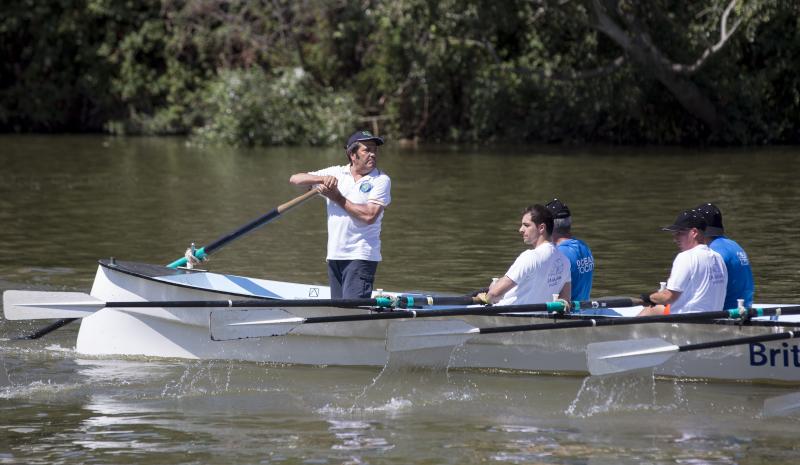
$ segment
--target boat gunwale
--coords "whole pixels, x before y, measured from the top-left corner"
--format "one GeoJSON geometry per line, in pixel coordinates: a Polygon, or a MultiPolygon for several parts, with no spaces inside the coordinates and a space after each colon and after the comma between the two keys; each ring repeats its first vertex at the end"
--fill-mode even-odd
{"type": "MultiPolygon", "coordinates": [[[[254,294],[246,294],[212,289],[159,279],[159,276],[153,276],[138,272],[121,264],[115,259],[99,259],[98,264],[107,269],[151,281],[161,284],[189,289],[207,291],[215,294],[235,296],[249,299],[275,301],[283,299],[277,299],[261,296],[254,294]]],[[[211,273],[206,270],[192,270],[181,268],[181,273],[173,273],[176,275],[184,274],[211,273]]],[[[123,264],[128,263],[153,267],[159,266],[140,262],[134,262],[122,261],[123,264]]],[[[179,271],[165,266],[165,270],[179,271]]],[[[215,273],[224,276],[223,274],[215,273]]]]}

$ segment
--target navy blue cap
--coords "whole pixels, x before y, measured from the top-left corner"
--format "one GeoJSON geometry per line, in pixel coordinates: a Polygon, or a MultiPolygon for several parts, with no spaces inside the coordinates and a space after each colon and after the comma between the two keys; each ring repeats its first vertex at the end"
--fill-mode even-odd
{"type": "Polygon", "coordinates": [[[346,149],[350,148],[353,144],[357,142],[374,141],[378,145],[383,145],[384,141],[382,138],[372,135],[372,133],[368,131],[358,131],[351,135],[345,147],[346,149]]]}
{"type": "Polygon", "coordinates": [[[557,219],[570,217],[571,213],[567,205],[562,202],[558,199],[553,199],[552,201],[548,202],[545,206],[551,213],[554,219],[557,219]]]}
{"type": "Polygon", "coordinates": [[[711,203],[705,203],[694,208],[704,217],[707,224],[706,235],[714,237],[724,235],[724,231],[721,211],[716,206],[711,203]]]}
{"type": "Polygon", "coordinates": [[[685,210],[679,214],[673,224],[662,228],[663,231],[667,231],[674,232],[696,228],[702,231],[705,231],[707,227],[707,223],[702,214],[696,210],[685,210]]]}

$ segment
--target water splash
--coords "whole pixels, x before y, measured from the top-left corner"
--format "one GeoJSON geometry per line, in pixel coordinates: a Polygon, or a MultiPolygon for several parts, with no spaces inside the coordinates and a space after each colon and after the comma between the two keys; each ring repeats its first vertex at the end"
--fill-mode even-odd
{"type": "Polygon", "coordinates": [[[659,383],[651,372],[648,376],[644,376],[640,373],[634,372],[625,374],[593,377],[589,376],[584,379],[576,396],[564,413],[569,417],[585,418],[601,414],[644,411],[652,411],[665,412],[674,410],[685,405],[685,397],[682,385],[677,381],[659,383]]]}

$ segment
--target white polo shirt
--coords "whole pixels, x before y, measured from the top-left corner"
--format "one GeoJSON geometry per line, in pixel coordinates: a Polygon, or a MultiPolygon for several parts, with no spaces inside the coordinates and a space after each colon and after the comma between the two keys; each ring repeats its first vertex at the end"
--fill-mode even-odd
{"type": "Polygon", "coordinates": [[[667,285],[668,290],[681,292],[680,296],[670,307],[670,313],[683,313],[703,311],[718,311],[723,310],[727,283],[727,270],[723,259],[718,253],[712,250],[706,244],[701,244],[678,254],[675,258],[667,285]]]}
{"type": "Polygon", "coordinates": [[[553,294],[559,294],[564,285],[572,280],[569,261],[551,242],[546,242],[533,249],[523,251],[505,274],[517,285],[507,291],[497,305],[518,305],[551,302],[553,294]]]}
{"type": "MultiPolygon", "coordinates": [[[[326,198],[328,221],[328,237],[327,260],[358,260],[381,261],[381,246],[380,235],[383,212],[381,212],[373,224],[369,224],[352,217],[339,205],[326,198]]],[[[355,204],[374,203],[386,207],[391,203],[391,181],[388,175],[375,168],[368,174],[362,177],[356,182],[351,174],[349,165],[334,166],[309,173],[313,175],[336,177],[338,189],[345,198],[355,204]]]]}

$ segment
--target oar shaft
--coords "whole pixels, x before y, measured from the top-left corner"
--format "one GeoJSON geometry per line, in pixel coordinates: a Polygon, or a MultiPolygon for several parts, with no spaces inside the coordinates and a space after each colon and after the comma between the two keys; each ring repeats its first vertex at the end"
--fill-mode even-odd
{"type": "Polygon", "coordinates": [[[418,310],[396,310],[358,315],[341,315],[325,317],[310,317],[303,320],[302,324],[319,323],[328,323],[354,321],[387,320],[388,319],[407,319],[458,316],[477,315],[488,316],[502,314],[508,312],[502,307],[462,307],[458,308],[428,310],[424,309],[418,310]]]}
{"type": "MultiPolygon", "coordinates": [[[[617,326],[653,323],[675,323],[698,322],[727,318],[734,318],[734,310],[726,311],[688,313],[678,314],[644,316],[640,317],[602,317],[597,319],[588,317],[585,319],[562,322],[542,324],[516,325],[480,328],[480,333],[482,334],[545,330],[600,326],[617,326]]],[[[791,306],[780,308],[754,308],[746,310],[746,316],[751,317],[769,316],[779,314],[789,315],[800,314],[800,306],[791,306]]]]}
{"type": "Polygon", "coordinates": [[[235,308],[241,308],[245,307],[256,308],[289,307],[316,307],[320,306],[343,307],[378,306],[377,299],[341,299],[337,300],[319,299],[299,299],[295,300],[222,300],[200,301],[132,301],[106,302],[104,307],[117,308],[220,308],[224,307],[235,308]]]}
{"type": "Polygon", "coordinates": [[[679,316],[677,315],[659,315],[643,317],[607,317],[593,318],[585,317],[579,320],[565,321],[550,323],[543,323],[480,328],[480,334],[502,333],[524,331],[531,331],[574,328],[591,327],[640,324],[666,322],[680,322],[701,321],[695,314],[681,314],[679,318],[667,318],[679,316]]]}
{"type": "Polygon", "coordinates": [[[800,331],[788,331],[786,332],[776,333],[756,336],[737,338],[684,345],[678,347],[678,351],[682,352],[707,349],[762,342],[766,342],[778,340],[789,339],[800,337],[800,331]]]}
{"type": "Polygon", "coordinates": [[[255,219],[249,223],[234,231],[221,237],[204,247],[206,254],[211,254],[231,242],[266,224],[292,208],[317,195],[319,191],[312,189],[302,195],[285,203],[280,205],[273,210],[255,219]]]}
{"type": "MultiPolygon", "coordinates": [[[[283,204],[232,232],[229,233],[219,238],[208,245],[195,251],[195,256],[200,259],[213,253],[224,246],[233,241],[268,223],[290,209],[311,198],[319,194],[316,189],[312,189],[302,195],[283,204]]],[[[186,265],[187,261],[186,257],[182,257],[166,266],[171,268],[175,268],[186,265]]]]}
{"type": "Polygon", "coordinates": [[[471,297],[429,296],[408,296],[366,298],[356,299],[288,299],[236,300],[184,301],[131,301],[105,302],[105,307],[118,308],[190,308],[194,307],[203,308],[218,308],[222,307],[241,308],[249,307],[256,308],[263,308],[278,307],[282,308],[299,307],[341,307],[350,308],[359,307],[406,308],[418,306],[443,305],[467,305],[475,303],[475,299],[471,297]]]}
{"type": "Polygon", "coordinates": [[[58,320],[51,324],[44,327],[40,328],[32,333],[22,336],[16,337],[16,339],[21,340],[32,340],[40,338],[47,334],[56,330],[74,321],[78,320],[78,318],[70,318],[66,319],[62,319],[58,320]]]}
{"type": "MultiPolygon", "coordinates": [[[[544,304],[535,304],[512,306],[468,307],[412,311],[414,310],[396,310],[378,313],[372,313],[364,315],[343,315],[324,317],[310,317],[303,320],[302,324],[374,320],[423,318],[456,316],[479,315],[487,316],[523,311],[527,312],[542,311],[552,311],[555,304],[561,309],[561,303],[542,303],[544,304]]],[[[487,329],[480,332],[506,332],[518,330],[525,330],[529,328],[544,329],[593,326],[593,323],[587,320],[576,320],[567,322],[544,324],[508,326],[487,329]]],[[[435,306],[445,299],[464,299],[464,297],[447,297],[441,298],[433,297],[435,306]]],[[[630,303],[630,299],[610,300],[616,302],[630,303]]]]}

